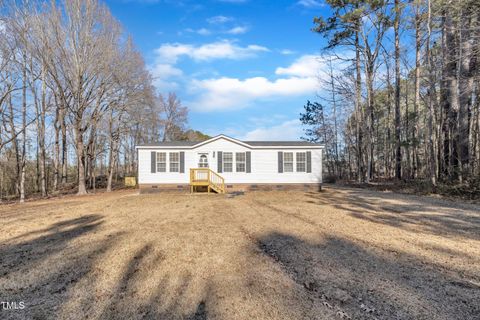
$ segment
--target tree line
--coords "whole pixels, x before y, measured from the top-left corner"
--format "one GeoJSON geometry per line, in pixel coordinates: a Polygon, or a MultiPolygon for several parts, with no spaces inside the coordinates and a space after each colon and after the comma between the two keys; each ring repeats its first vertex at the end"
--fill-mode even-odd
{"type": "Polygon", "coordinates": [[[306,132],[306,139],[326,143],[327,170],[332,175],[361,182],[368,182],[378,179],[421,179],[436,187],[439,183],[460,184],[479,182],[480,172],[480,113],[479,88],[480,72],[478,66],[480,47],[480,7],[475,0],[456,1],[448,0],[326,0],[332,15],[315,17],[313,31],[323,36],[326,40],[323,63],[329,67],[320,80],[322,84],[317,102],[307,104],[300,120],[310,128],[306,132]]]}
{"type": "Polygon", "coordinates": [[[42,197],[70,188],[80,194],[96,188],[100,177],[104,180],[107,191],[111,191],[114,177],[136,174],[135,145],[161,140],[186,139],[197,139],[201,133],[186,129],[188,111],[173,92],[165,96],[157,94],[152,84],[152,78],[140,53],[129,36],[103,3],[96,0],[30,1],[15,1],[0,2],[0,199],[16,197],[23,203],[28,194],[39,193],[42,197]]]}

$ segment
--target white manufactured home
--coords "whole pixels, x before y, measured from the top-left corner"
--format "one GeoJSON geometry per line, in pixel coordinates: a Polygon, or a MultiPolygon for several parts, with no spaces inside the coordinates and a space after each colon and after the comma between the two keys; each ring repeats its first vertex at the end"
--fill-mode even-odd
{"type": "Polygon", "coordinates": [[[164,190],[202,190],[222,193],[235,190],[286,189],[301,189],[320,190],[322,181],[322,160],[323,146],[305,141],[241,141],[224,135],[220,135],[201,142],[175,141],[141,145],[136,147],[138,154],[138,182],[141,192],[148,192],[164,190]]]}

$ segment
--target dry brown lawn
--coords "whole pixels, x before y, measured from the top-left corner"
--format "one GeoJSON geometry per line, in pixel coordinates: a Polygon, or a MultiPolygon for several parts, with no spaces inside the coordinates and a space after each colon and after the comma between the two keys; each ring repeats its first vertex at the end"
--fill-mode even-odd
{"type": "Polygon", "coordinates": [[[434,199],[363,190],[326,187],[321,193],[289,192],[254,192],[231,198],[224,195],[195,195],[173,194],[139,195],[133,190],[4,206],[0,206],[0,302],[25,302],[24,310],[0,310],[0,319],[326,319],[480,319],[480,207],[434,199]]]}

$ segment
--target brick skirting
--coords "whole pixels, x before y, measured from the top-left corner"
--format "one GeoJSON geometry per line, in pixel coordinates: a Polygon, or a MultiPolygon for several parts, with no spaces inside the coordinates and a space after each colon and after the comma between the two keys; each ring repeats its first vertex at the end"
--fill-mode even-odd
{"type": "MultiPolygon", "coordinates": [[[[283,184],[279,183],[271,184],[232,184],[226,183],[226,192],[243,191],[273,191],[277,190],[288,191],[321,191],[321,183],[299,183],[291,184],[293,183],[283,184]]],[[[166,192],[182,192],[180,193],[190,192],[190,184],[139,184],[140,193],[145,194],[151,193],[166,192]]]]}
{"type": "Polygon", "coordinates": [[[190,192],[190,188],[189,184],[139,184],[139,187],[140,193],[145,194],[151,193],[166,192],[190,192]]]}

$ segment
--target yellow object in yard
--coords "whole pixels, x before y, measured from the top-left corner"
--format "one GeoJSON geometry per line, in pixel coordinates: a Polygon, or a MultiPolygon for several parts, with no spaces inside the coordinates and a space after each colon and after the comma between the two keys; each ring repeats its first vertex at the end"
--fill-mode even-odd
{"type": "Polygon", "coordinates": [[[203,187],[207,187],[208,194],[212,190],[218,193],[225,193],[225,185],[224,178],[217,173],[212,170],[208,168],[191,168],[190,171],[190,180],[191,194],[195,191],[197,186],[203,187]]]}
{"type": "Polygon", "coordinates": [[[125,177],[124,183],[126,187],[135,187],[136,185],[136,178],[134,177],[125,177]]]}

